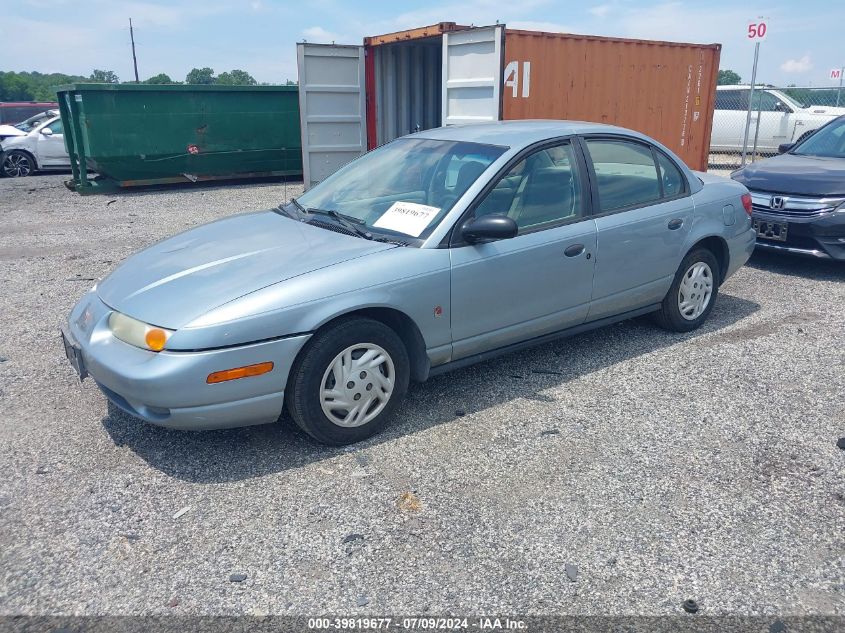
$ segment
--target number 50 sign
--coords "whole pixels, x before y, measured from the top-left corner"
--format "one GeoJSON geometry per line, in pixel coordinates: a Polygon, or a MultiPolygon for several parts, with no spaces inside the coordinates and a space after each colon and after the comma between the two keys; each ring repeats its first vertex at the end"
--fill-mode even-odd
{"type": "Polygon", "coordinates": [[[765,40],[768,32],[768,23],[766,18],[759,18],[748,23],[746,36],[748,40],[757,42],[765,40]]]}

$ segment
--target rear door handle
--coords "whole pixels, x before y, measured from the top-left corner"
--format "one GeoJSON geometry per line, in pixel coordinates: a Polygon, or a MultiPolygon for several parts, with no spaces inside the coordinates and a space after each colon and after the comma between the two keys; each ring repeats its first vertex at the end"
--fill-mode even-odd
{"type": "Polygon", "coordinates": [[[567,257],[575,257],[583,253],[585,249],[584,244],[573,244],[566,248],[564,252],[567,257]]]}
{"type": "Polygon", "coordinates": [[[671,230],[676,230],[682,227],[684,220],[679,218],[669,220],[668,227],[671,230]]]}

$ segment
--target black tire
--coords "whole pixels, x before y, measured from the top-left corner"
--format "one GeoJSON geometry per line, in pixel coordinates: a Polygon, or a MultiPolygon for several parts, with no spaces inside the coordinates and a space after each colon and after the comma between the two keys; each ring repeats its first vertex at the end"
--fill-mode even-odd
{"type": "MultiPolygon", "coordinates": [[[[393,330],[382,323],[368,318],[351,317],[339,321],[317,332],[298,356],[291,369],[285,395],[288,410],[296,424],[318,442],[338,446],[354,443],[367,438],[381,430],[393,415],[407,391],[409,380],[409,361],[407,351],[401,339],[393,330]],[[372,419],[358,426],[344,427],[335,422],[325,413],[321,404],[321,392],[324,377],[339,354],[355,345],[376,345],[387,353],[393,365],[393,390],[380,412],[372,419]]],[[[365,378],[351,388],[366,398],[373,384],[365,378]]],[[[380,404],[379,400],[366,410],[374,412],[380,404]]],[[[350,414],[349,408],[330,412],[335,415],[342,415],[343,410],[350,414]]],[[[335,374],[333,369],[326,384],[333,384],[335,374]]],[[[374,370],[384,375],[384,363],[374,370]]]]}
{"type": "Polygon", "coordinates": [[[686,255],[677,271],[672,284],[661,305],[661,309],[655,313],[655,320],[660,327],[675,332],[688,332],[696,329],[702,325],[709,315],[717,299],[721,272],[717,258],[711,251],[705,248],[697,248],[686,255]],[[706,264],[709,268],[712,281],[712,286],[709,299],[703,311],[694,319],[687,318],[681,312],[679,294],[683,280],[698,263],[706,264]]]}
{"type": "Polygon", "coordinates": [[[2,169],[0,171],[5,177],[23,177],[31,175],[38,168],[33,156],[26,152],[19,150],[13,150],[3,155],[2,169]]]}

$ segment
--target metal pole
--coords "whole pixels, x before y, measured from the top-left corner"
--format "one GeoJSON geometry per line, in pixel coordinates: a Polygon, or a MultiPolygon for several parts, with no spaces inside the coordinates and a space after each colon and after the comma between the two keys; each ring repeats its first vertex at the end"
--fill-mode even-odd
{"type": "Polygon", "coordinates": [[[139,79],[136,54],[135,50],[134,33],[131,17],[129,18],[130,30],[130,34],[132,51],[135,80],[136,83],[140,83],[139,79]]]}
{"type": "Polygon", "coordinates": [[[757,118],[754,138],[753,147],[751,155],[751,162],[754,162],[756,159],[756,154],[757,150],[759,133],[760,123],[762,108],[762,97],[758,102],[757,118]]]}
{"type": "Polygon", "coordinates": [[[747,155],[747,149],[749,137],[752,108],[752,104],[755,86],[760,44],[758,40],[755,44],[754,60],[752,73],[751,84],[744,136],[741,165],[745,167],[747,155]]]}
{"type": "Polygon", "coordinates": [[[839,107],[840,101],[840,97],[843,84],[843,74],[845,74],[845,67],[840,68],[839,83],[838,91],[837,92],[836,107],[839,107]]]}

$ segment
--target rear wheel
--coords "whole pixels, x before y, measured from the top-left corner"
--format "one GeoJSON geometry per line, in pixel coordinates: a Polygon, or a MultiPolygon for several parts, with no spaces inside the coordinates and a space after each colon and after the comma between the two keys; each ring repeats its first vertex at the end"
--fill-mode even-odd
{"type": "Polygon", "coordinates": [[[679,267],[672,284],[655,317],[658,324],[665,329],[677,332],[687,332],[699,328],[707,318],[713,307],[718,293],[720,274],[718,261],[709,249],[699,248],[687,254],[679,267]]]}
{"type": "Polygon", "coordinates": [[[409,379],[409,362],[407,352],[399,336],[390,328],[375,320],[355,317],[340,321],[317,333],[300,355],[292,368],[286,392],[288,408],[297,425],[319,442],[335,445],[344,445],[362,440],[381,430],[393,414],[407,390],[409,379]]]}
{"type": "Polygon", "coordinates": [[[24,151],[14,150],[7,153],[4,157],[2,164],[2,174],[8,177],[24,177],[30,175],[35,171],[36,167],[34,159],[24,151]]]}

